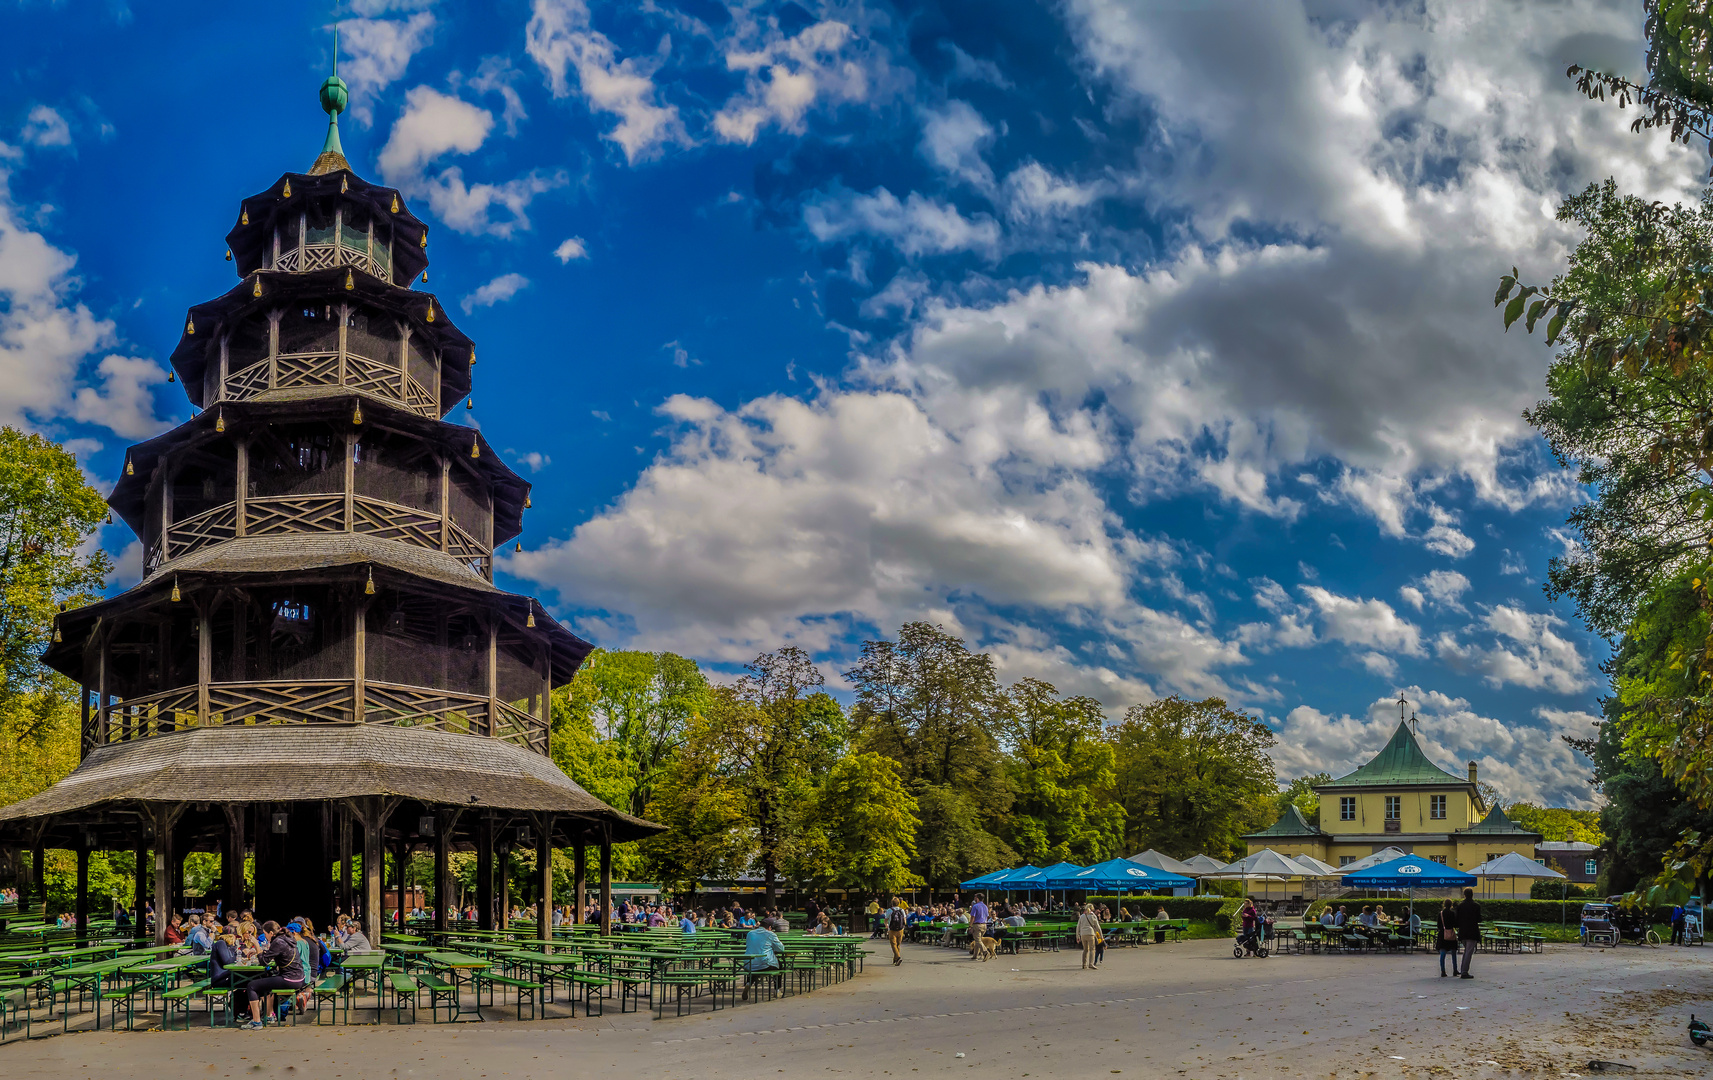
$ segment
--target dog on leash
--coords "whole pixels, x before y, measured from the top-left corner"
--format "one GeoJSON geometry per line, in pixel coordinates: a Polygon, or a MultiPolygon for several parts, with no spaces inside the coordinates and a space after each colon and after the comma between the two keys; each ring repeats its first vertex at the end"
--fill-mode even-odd
{"type": "Polygon", "coordinates": [[[984,961],[991,959],[996,955],[997,939],[983,936],[981,937],[972,937],[968,946],[968,950],[972,959],[978,959],[984,961]]]}

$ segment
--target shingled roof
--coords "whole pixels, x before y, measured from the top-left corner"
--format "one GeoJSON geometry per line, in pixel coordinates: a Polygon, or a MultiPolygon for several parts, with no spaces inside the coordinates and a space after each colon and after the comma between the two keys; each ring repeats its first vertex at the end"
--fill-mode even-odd
{"type": "Polygon", "coordinates": [[[306,794],[329,800],[374,795],[400,796],[429,804],[550,812],[608,824],[615,842],[637,840],[664,831],[663,827],[613,809],[585,791],[546,758],[516,745],[486,737],[373,724],[369,725],[271,725],[210,727],[99,746],[68,777],[41,794],[0,808],[0,828],[115,803],[258,803],[302,800],[306,794]]]}
{"type": "Polygon", "coordinates": [[[1458,835],[1526,836],[1531,836],[1538,840],[1542,839],[1542,835],[1523,828],[1508,818],[1502,807],[1496,806],[1478,824],[1458,831],[1458,835]]]}
{"type": "Polygon", "coordinates": [[[1347,775],[1316,786],[1316,791],[1338,788],[1413,785],[1469,785],[1467,778],[1448,772],[1432,762],[1422,749],[1416,736],[1405,722],[1401,722],[1384,748],[1372,759],[1347,775]]]}

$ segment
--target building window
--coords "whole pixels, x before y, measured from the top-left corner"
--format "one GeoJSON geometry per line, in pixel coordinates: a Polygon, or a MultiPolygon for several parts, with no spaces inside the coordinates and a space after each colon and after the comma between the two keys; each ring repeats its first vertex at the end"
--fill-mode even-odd
{"type": "Polygon", "coordinates": [[[1401,820],[1401,796],[1385,796],[1385,816],[1388,821],[1401,820]]]}
{"type": "Polygon", "coordinates": [[[1357,861],[1355,856],[1339,856],[1339,864],[1341,867],[1357,861]]]}
{"type": "Polygon", "coordinates": [[[1434,862],[1441,865],[1445,865],[1447,861],[1447,857],[1443,855],[1434,855],[1429,857],[1430,861],[1434,862]]]}
{"type": "Polygon", "coordinates": [[[1436,820],[1444,820],[1447,816],[1447,796],[1442,794],[1430,796],[1430,818],[1436,820]]]}
{"type": "Polygon", "coordinates": [[[1597,867],[1597,861],[1593,859],[1585,860],[1585,867],[1584,871],[1586,876],[1597,876],[1598,872],[1597,867]]]}
{"type": "Polygon", "coordinates": [[[1352,821],[1356,819],[1356,797],[1340,797],[1340,819],[1346,821],[1352,821]]]}

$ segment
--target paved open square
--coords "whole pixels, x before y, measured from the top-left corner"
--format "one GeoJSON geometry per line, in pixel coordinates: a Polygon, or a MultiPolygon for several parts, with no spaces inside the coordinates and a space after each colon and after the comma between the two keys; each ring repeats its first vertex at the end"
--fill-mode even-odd
{"type": "Polygon", "coordinates": [[[1166,947],[1113,951],[1099,970],[1085,973],[1075,952],[1027,954],[979,964],[952,950],[909,945],[903,966],[872,962],[862,976],[805,996],[657,1021],[634,1014],[579,1021],[364,1028],[73,1034],[0,1048],[0,1074],[10,1077],[302,1077],[537,1078],[604,1075],[664,1078],[959,1075],[1018,1077],[1485,1077],[1586,1075],[1593,1059],[1634,1065],[1638,1076],[1705,1076],[1713,1051],[1694,1048],[1684,1032],[1689,1013],[1713,1012],[1713,952],[1699,949],[1549,947],[1539,955],[1478,956],[1475,981],[1440,979],[1433,956],[1316,955],[1234,960],[1225,941],[1205,940],[1166,947]]]}

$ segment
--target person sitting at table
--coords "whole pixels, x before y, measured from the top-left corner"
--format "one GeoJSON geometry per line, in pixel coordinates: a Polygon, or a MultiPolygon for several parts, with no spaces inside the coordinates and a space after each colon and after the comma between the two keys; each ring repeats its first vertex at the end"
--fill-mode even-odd
{"type": "Polygon", "coordinates": [[[1347,919],[1347,912],[1344,906],[1340,905],[1335,913],[1332,925],[1336,927],[1342,927],[1346,925],[1347,919]]]}
{"type": "Polygon", "coordinates": [[[1333,908],[1330,906],[1324,909],[1318,920],[1319,924],[1324,927],[1329,927],[1334,925],[1335,914],[1333,908]]]}
{"type": "Polygon", "coordinates": [[[697,925],[695,920],[689,912],[685,912],[681,918],[679,924],[680,931],[686,936],[694,936],[697,932],[697,925]]]}
{"type": "Polygon", "coordinates": [[[205,912],[200,920],[194,920],[185,936],[185,943],[189,948],[190,955],[197,956],[207,955],[211,949],[215,934],[215,921],[212,912],[205,912]]]}
{"type": "Polygon", "coordinates": [[[753,928],[759,925],[757,920],[753,913],[746,911],[738,920],[738,927],[748,929],[753,928]]]}
{"type": "Polygon", "coordinates": [[[808,930],[808,934],[819,936],[831,936],[837,933],[828,914],[824,911],[818,911],[814,925],[808,930]]]}
{"type": "MultiPolygon", "coordinates": [[[[765,926],[760,926],[748,932],[745,939],[745,970],[751,973],[777,970],[785,954],[784,946],[774,931],[765,926]]],[[[746,977],[743,999],[747,1001],[749,996],[749,981],[746,977]]]]}
{"type": "Polygon", "coordinates": [[[175,912],[171,917],[165,933],[165,941],[169,944],[179,945],[184,943],[185,937],[183,926],[183,917],[175,912]]]}
{"type": "Polygon", "coordinates": [[[344,937],[341,944],[347,955],[353,955],[369,953],[376,951],[364,932],[359,921],[352,919],[346,924],[344,937]]]}
{"type": "Polygon", "coordinates": [[[274,922],[263,923],[262,930],[270,935],[270,943],[258,956],[258,961],[272,966],[272,974],[253,980],[243,988],[251,1018],[245,1027],[251,1031],[264,1028],[261,1017],[262,996],[284,991],[294,995],[306,985],[307,977],[293,935],[299,927],[295,922],[282,929],[274,922]]]}
{"type": "Polygon", "coordinates": [[[1357,917],[1356,922],[1364,928],[1372,928],[1378,925],[1374,915],[1372,907],[1368,905],[1364,905],[1360,913],[1357,917]]]}
{"type": "Polygon", "coordinates": [[[968,926],[969,918],[967,912],[961,908],[955,910],[953,914],[949,917],[943,929],[940,944],[944,947],[948,947],[953,943],[954,937],[962,933],[964,928],[968,926]]]}
{"type": "MultiPolygon", "coordinates": [[[[232,965],[241,963],[241,954],[236,936],[228,930],[224,930],[215,938],[209,956],[207,972],[209,986],[219,988],[232,987],[236,974],[226,969],[232,965]]],[[[231,1011],[234,1016],[238,1015],[238,1003],[235,993],[231,1011]]]]}

